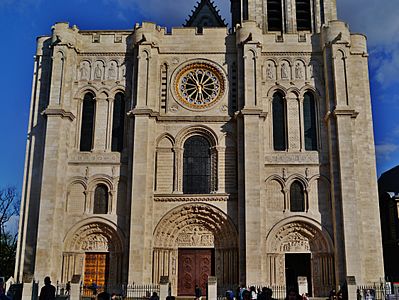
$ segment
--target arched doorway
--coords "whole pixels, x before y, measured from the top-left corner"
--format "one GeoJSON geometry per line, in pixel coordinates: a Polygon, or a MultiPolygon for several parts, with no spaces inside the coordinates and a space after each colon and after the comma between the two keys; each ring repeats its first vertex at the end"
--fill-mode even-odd
{"type": "Polygon", "coordinates": [[[307,278],[308,288],[309,294],[315,297],[325,297],[335,284],[334,273],[333,245],[329,233],[319,224],[311,220],[299,218],[291,219],[291,218],[281,222],[275,226],[269,233],[266,240],[267,252],[267,272],[268,280],[271,285],[282,285],[298,289],[298,276],[307,278]]]}
{"type": "Polygon", "coordinates": [[[194,295],[195,283],[201,286],[204,293],[208,276],[217,276],[219,284],[237,284],[238,272],[237,241],[237,231],[231,220],[224,212],[213,206],[202,203],[194,203],[180,206],[168,212],[159,222],[154,232],[153,267],[153,282],[159,282],[161,276],[168,276],[172,284],[172,294],[177,295],[194,295]]]}
{"type": "Polygon", "coordinates": [[[74,226],[65,237],[62,267],[62,282],[70,281],[74,275],[80,275],[85,287],[95,284],[100,287],[114,287],[122,282],[123,249],[121,233],[117,226],[105,220],[101,220],[95,218],[74,226]]]}

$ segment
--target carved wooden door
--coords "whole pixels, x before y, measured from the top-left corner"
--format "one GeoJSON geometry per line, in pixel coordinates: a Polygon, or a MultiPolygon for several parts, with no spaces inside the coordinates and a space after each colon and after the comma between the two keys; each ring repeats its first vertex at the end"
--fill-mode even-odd
{"type": "MultiPolygon", "coordinates": [[[[108,279],[109,267],[109,255],[106,253],[86,253],[85,258],[85,262],[84,285],[86,286],[90,286],[94,283],[99,287],[104,287],[107,283],[108,279]]],[[[102,289],[100,288],[99,292],[102,289]]]]}
{"type": "Polygon", "coordinates": [[[199,285],[202,291],[202,295],[206,296],[206,291],[208,276],[214,276],[213,249],[179,249],[179,253],[178,262],[179,266],[178,273],[178,296],[191,296],[195,295],[195,285],[199,285]]]}

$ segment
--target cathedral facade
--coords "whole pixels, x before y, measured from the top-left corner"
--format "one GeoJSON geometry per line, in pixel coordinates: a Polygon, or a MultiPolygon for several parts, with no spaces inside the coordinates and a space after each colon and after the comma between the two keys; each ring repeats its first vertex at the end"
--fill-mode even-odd
{"type": "Polygon", "coordinates": [[[332,287],[379,282],[384,276],[379,215],[366,40],[363,35],[350,33],[348,26],[337,19],[335,0],[231,0],[232,27],[230,31],[213,4],[207,0],[201,0],[183,28],[166,29],[151,23],[137,24],[133,30],[83,30],[65,23],[54,24],[51,36],[38,37],[34,73],[15,279],[21,281],[32,276],[39,281],[49,274],[53,281],[68,282],[77,274],[84,284],[115,285],[123,283],[157,284],[162,276],[169,277],[173,295],[192,295],[196,283],[204,287],[209,276],[216,276],[219,285],[251,284],[277,286],[296,286],[298,276],[306,277],[310,295],[325,296],[332,287]]]}

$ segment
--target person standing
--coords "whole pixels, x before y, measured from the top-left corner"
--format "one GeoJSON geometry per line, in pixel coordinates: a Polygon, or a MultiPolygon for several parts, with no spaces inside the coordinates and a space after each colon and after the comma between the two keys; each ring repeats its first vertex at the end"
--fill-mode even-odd
{"type": "Polygon", "coordinates": [[[50,277],[46,276],[44,280],[44,284],[45,284],[42,288],[40,292],[39,300],[55,300],[56,289],[51,283],[50,277]]]}
{"type": "Polygon", "coordinates": [[[202,292],[201,288],[197,285],[195,287],[195,296],[196,300],[201,300],[202,298],[202,292]]]}

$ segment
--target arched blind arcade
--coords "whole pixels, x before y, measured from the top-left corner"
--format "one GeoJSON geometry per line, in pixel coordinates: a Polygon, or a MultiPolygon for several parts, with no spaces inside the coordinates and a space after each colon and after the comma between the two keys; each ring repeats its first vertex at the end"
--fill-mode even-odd
{"type": "Polygon", "coordinates": [[[101,184],[96,187],[94,195],[94,200],[93,213],[96,214],[107,214],[108,212],[108,187],[103,184],[101,184]]]}
{"type": "Polygon", "coordinates": [[[310,0],[296,0],[296,9],[297,29],[299,31],[310,31],[311,29],[311,7],[310,0]]]}
{"type": "Polygon", "coordinates": [[[83,103],[82,116],[81,128],[80,145],[80,151],[91,151],[93,147],[94,122],[95,114],[95,103],[93,94],[87,93],[84,97],[83,103]]]}
{"type": "Polygon", "coordinates": [[[310,151],[318,149],[317,137],[316,104],[313,94],[308,92],[304,96],[303,108],[304,118],[304,131],[305,145],[305,149],[310,151]]]}
{"type": "Polygon", "coordinates": [[[112,137],[112,141],[111,150],[114,151],[121,152],[123,149],[124,128],[125,112],[125,98],[123,93],[118,93],[115,97],[114,103],[113,116],[112,137]]]}
{"type": "Polygon", "coordinates": [[[280,92],[276,92],[273,97],[272,107],[273,119],[273,142],[274,150],[279,151],[283,151],[287,149],[286,140],[286,115],[285,117],[286,112],[285,105],[283,97],[280,92]]]}
{"type": "Polygon", "coordinates": [[[201,136],[195,136],[188,138],[184,145],[183,178],[183,192],[186,194],[208,194],[211,190],[211,154],[210,145],[207,139],[201,136]]]}
{"type": "Polygon", "coordinates": [[[297,181],[295,181],[291,184],[290,193],[290,211],[293,212],[304,212],[305,210],[305,204],[304,191],[303,187],[301,183],[297,181]]]}
{"type": "Polygon", "coordinates": [[[267,9],[268,29],[270,31],[282,31],[283,29],[282,9],[282,5],[281,0],[267,0],[267,9]]]}

